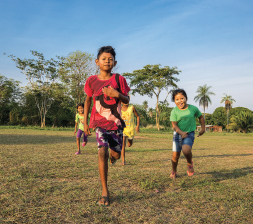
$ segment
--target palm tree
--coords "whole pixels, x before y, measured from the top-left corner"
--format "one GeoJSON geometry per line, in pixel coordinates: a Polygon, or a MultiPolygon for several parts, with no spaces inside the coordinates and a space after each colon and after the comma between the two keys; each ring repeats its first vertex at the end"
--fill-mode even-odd
{"type": "Polygon", "coordinates": [[[151,108],[149,108],[149,115],[152,119],[153,115],[153,109],[151,108]]]}
{"type": "Polygon", "coordinates": [[[148,101],[146,100],[144,101],[143,102],[143,106],[146,111],[147,111],[148,107],[148,101]]]}
{"type": "Polygon", "coordinates": [[[227,130],[228,132],[229,118],[229,112],[232,107],[233,103],[236,102],[232,97],[233,96],[228,95],[224,93],[225,94],[222,94],[226,96],[222,97],[221,103],[225,102],[225,108],[227,112],[227,130]]]}
{"type": "Polygon", "coordinates": [[[216,94],[208,90],[213,87],[205,85],[203,86],[199,86],[196,92],[197,94],[198,92],[198,95],[194,97],[195,102],[199,101],[199,106],[202,106],[204,110],[204,120],[205,118],[205,108],[209,108],[208,107],[209,102],[210,104],[212,103],[210,97],[210,95],[214,95],[216,94]]]}

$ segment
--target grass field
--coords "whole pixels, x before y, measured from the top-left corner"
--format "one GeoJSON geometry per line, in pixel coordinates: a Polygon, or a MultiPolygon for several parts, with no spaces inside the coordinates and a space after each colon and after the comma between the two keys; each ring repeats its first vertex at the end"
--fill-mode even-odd
{"type": "Polygon", "coordinates": [[[207,134],[195,139],[193,154],[195,173],[194,177],[188,177],[186,173],[186,162],[184,157],[180,158],[178,170],[179,178],[173,181],[168,177],[171,171],[171,156],[172,134],[142,133],[138,134],[131,148],[127,148],[126,155],[127,166],[121,166],[119,162],[109,168],[108,184],[111,197],[111,205],[107,207],[98,206],[97,202],[101,195],[101,188],[97,163],[98,159],[94,132],[87,145],[82,150],[82,154],[77,156],[73,153],[77,150],[75,138],[72,131],[46,131],[19,129],[0,129],[0,178],[0,223],[253,223],[253,134],[207,134]]]}

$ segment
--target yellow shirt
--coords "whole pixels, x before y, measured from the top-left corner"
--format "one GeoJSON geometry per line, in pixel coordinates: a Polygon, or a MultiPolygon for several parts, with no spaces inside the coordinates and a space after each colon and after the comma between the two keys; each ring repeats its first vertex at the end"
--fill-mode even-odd
{"type": "Polygon", "coordinates": [[[124,121],[126,125],[126,126],[123,131],[123,134],[127,135],[130,139],[131,138],[135,135],[135,128],[134,117],[133,106],[128,106],[127,110],[125,111],[121,110],[121,116],[124,121]]]}

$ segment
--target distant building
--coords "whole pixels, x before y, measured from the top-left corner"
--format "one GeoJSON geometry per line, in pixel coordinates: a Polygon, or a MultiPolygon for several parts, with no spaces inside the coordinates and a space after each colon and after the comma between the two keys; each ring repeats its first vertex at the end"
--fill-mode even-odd
{"type": "MultiPolygon", "coordinates": [[[[207,129],[204,131],[209,132],[222,132],[222,127],[220,126],[209,125],[205,125],[205,129],[207,129]]],[[[201,130],[201,126],[197,126],[197,131],[200,131],[201,130]]]]}

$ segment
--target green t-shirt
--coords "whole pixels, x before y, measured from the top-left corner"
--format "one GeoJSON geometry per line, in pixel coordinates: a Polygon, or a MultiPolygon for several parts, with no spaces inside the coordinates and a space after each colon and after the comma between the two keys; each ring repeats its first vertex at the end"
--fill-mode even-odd
{"type": "Polygon", "coordinates": [[[184,110],[181,110],[177,107],[174,108],[171,113],[170,117],[170,121],[176,121],[178,126],[182,132],[190,132],[195,131],[196,127],[196,123],[195,118],[199,118],[202,114],[197,107],[192,105],[188,104],[188,108],[184,110]]]}
{"type": "Polygon", "coordinates": [[[84,119],[84,116],[80,116],[77,112],[75,122],[78,123],[78,129],[82,130],[83,131],[84,131],[84,127],[83,123],[84,119]]]}

